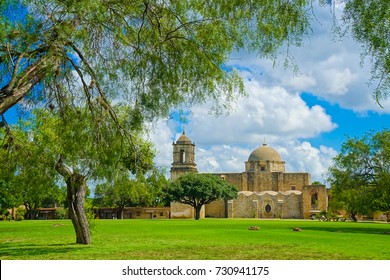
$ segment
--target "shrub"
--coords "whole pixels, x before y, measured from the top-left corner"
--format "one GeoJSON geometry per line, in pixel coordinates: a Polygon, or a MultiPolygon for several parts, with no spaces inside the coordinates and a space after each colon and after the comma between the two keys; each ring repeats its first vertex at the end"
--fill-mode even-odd
{"type": "Polygon", "coordinates": [[[64,208],[59,208],[55,210],[55,215],[56,219],[60,219],[62,220],[67,218],[68,216],[68,210],[64,208]]]}
{"type": "Polygon", "coordinates": [[[25,208],[21,207],[20,206],[17,210],[16,208],[16,215],[15,219],[16,221],[20,221],[24,220],[24,216],[26,215],[27,211],[25,208]]]}

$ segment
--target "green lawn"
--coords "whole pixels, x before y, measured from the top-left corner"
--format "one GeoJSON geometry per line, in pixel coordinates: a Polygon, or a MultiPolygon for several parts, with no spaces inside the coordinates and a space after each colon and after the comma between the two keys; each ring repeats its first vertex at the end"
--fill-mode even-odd
{"type": "Polygon", "coordinates": [[[10,222],[4,221],[0,222],[0,259],[54,259],[58,260],[79,259],[115,259],[198,259],[202,260],[215,259],[250,259],[285,260],[291,259],[300,260],[313,259],[317,260],[356,259],[368,260],[373,259],[390,260],[390,224],[380,223],[324,222],[304,220],[266,220],[244,219],[205,219],[200,221],[190,220],[96,220],[93,235],[93,244],[88,246],[75,244],[75,236],[72,224],[69,220],[32,221],[10,222]],[[261,228],[257,231],[249,231],[248,226],[257,226],[261,228]],[[300,227],[302,232],[292,232],[293,227],[300,227]]]}

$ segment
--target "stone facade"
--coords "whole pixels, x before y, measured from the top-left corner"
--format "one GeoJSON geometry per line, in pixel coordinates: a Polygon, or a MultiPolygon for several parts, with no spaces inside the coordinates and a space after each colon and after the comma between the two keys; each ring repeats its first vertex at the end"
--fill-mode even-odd
{"type": "MultiPolygon", "coordinates": [[[[239,191],[236,199],[229,201],[217,201],[205,206],[204,213],[204,217],[235,218],[307,218],[323,210],[327,210],[328,204],[328,193],[325,185],[311,185],[310,173],[302,172],[289,173],[285,172],[285,163],[281,158],[277,151],[265,144],[263,144],[251,153],[245,165],[245,171],[241,173],[215,173],[214,176],[219,176],[228,182],[236,186],[239,191]]],[[[197,172],[195,161],[195,145],[184,133],[173,146],[173,161],[171,171],[171,179],[174,180],[188,172],[197,172]]],[[[187,213],[186,217],[190,218],[194,216],[190,210],[186,210],[190,206],[173,204],[171,207],[172,217],[177,213],[187,213]]]]}

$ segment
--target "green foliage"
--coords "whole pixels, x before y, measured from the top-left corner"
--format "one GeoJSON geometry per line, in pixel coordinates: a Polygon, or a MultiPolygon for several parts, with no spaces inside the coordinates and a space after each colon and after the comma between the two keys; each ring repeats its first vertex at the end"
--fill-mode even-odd
{"type": "MultiPolygon", "coordinates": [[[[8,208],[12,208],[18,206],[22,204],[22,201],[20,196],[18,193],[14,193],[14,187],[10,182],[6,182],[0,179],[0,211],[3,212],[7,211],[8,208]]],[[[0,175],[4,174],[4,170],[0,175]]]]}
{"type": "Polygon", "coordinates": [[[342,144],[340,154],[335,157],[333,165],[329,168],[328,180],[331,184],[331,188],[330,192],[331,198],[331,207],[335,209],[345,209],[354,215],[359,214],[371,215],[374,211],[390,211],[390,187],[389,183],[390,173],[390,130],[384,130],[376,133],[367,133],[360,138],[349,139],[342,144]]]}
{"type": "Polygon", "coordinates": [[[390,42],[390,24],[389,20],[390,16],[390,6],[387,0],[346,0],[343,17],[343,21],[347,28],[351,30],[354,37],[363,46],[363,55],[371,57],[372,67],[372,80],[378,82],[374,95],[378,101],[388,96],[388,91],[390,88],[390,54],[389,50],[390,42]]]}
{"type": "Polygon", "coordinates": [[[84,209],[88,224],[91,234],[95,233],[97,229],[98,225],[98,224],[95,220],[95,214],[93,210],[93,206],[92,199],[85,199],[84,208],[84,209]]]}
{"type": "Polygon", "coordinates": [[[57,208],[55,211],[55,216],[56,218],[61,220],[69,218],[68,217],[68,210],[64,208],[57,208]]]}
{"type": "Polygon", "coordinates": [[[123,172],[116,172],[112,181],[97,185],[95,189],[95,203],[101,206],[118,207],[133,206],[137,206],[141,204],[143,197],[147,195],[145,184],[141,181],[136,179],[132,179],[127,172],[121,171],[123,172]]]}
{"type": "Polygon", "coordinates": [[[27,211],[24,207],[20,207],[16,209],[15,214],[15,220],[18,221],[23,221],[25,216],[27,212],[27,211]]]}
{"type": "Polygon", "coordinates": [[[45,206],[59,202],[60,190],[56,183],[57,178],[52,167],[47,160],[44,150],[38,146],[29,141],[28,123],[26,121],[21,127],[15,128],[12,132],[0,131],[0,137],[4,138],[0,146],[0,163],[2,167],[2,171],[0,175],[0,203],[1,207],[17,207],[23,204],[26,208],[31,219],[36,208],[45,206]]]}
{"type": "Polygon", "coordinates": [[[146,186],[149,194],[144,201],[144,206],[156,207],[161,206],[167,206],[170,204],[166,202],[166,194],[164,190],[167,186],[169,183],[164,174],[164,172],[165,171],[154,168],[147,176],[145,180],[146,186]]]}
{"type": "MultiPolygon", "coordinates": [[[[130,112],[132,128],[140,126],[145,118],[165,116],[173,106],[199,103],[207,101],[213,102],[218,111],[227,107],[240,95],[244,94],[243,83],[237,72],[229,67],[229,56],[234,52],[243,50],[253,52],[260,57],[275,58],[281,47],[285,47],[286,58],[290,59],[289,49],[291,45],[300,46],[302,38],[310,32],[310,21],[313,17],[310,0],[288,1],[228,1],[220,0],[130,1],[116,1],[8,0],[2,2],[0,8],[0,71],[1,75],[0,104],[0,114],[13,107],[21,98],[41,107],[43,99],[47,107],[62,111],[68,100],[74,101],[71,105],[76,108],[79,104],[88,105],[92,111],[108,110],[113,117],[111,104],[119,100],[135,110],[130,112]],[[16,17],[8,11],[20,11],[16,17]]],[[[371,56],[373,64],[373,79],[380,81],[375,94],[378,99],[386,95],[389,87],[389,25],[388,21],[390,10],[387,0],[349,0],[331,1],[319,0],[323,4],[344,2],[343,19],[344,25],[363,46],[363,54],[371,56]]]]}
{"type": "Polygon", "coordinates": [[[227,183],[219,177],[215,175],[207,174],[203,174],[189,173],[182,176],[178,179],[171,183],[167,191],[171,199],[171,201],[175,201],[185,203],[192,205],[193,201],[198,201],[206,204],[220,198],[223,199],[232,199],[236,197],[238,191],[235,186],[227,183]]]}
{"type": "MultiPolygon", "coordinates": [[[[301,38],[309,29],[310,12],[306,7],[310,0],[290,1],[207,1],[203,0],[147,1],[111,1],[13,0],[22,12],[19,21],[10,21],[7,14],[0,12],[0,71],[8,78],[3,81],[12,98],[0,98],[0,114],[14,105],[16,91],[25,98],[32,91],[38,100],[53,100],[50,105],[61,111],[65,100],[78,99],[72,106],[89,103],[91,109],[97,112],[109,108],[112,100],[120,100],[136,109],[132,117],[137,127],[144,118],[167,115],[172,106],[180,104],[192,104],[211,100],[217,108],[225,108],[239,95],[244,93],[242,80],[235,71],[227,66],[231,52],[243,49],[251,50],[262,57],[274,57],[281,46],[301,43],[301,38]]],[[[1,7],[6,10],[12,3],[7,0],[1,7]]]]}
{"type": "Polygon", "coordinates": [[[98,206],[119,207],[119,208],[135,206],[142,206],[146,207],[151,206],[157,206],[162,200],[163,195],[162,190],[167,183],[167,181],[163,173],[156,169],[153,169],[145,175],[141,174],[135,177],[130,174],[128,170],[122,169],[114,169],[111,175],[106,182],[97,185],[95,189],[94,198],[94,205],[98,206]]]}

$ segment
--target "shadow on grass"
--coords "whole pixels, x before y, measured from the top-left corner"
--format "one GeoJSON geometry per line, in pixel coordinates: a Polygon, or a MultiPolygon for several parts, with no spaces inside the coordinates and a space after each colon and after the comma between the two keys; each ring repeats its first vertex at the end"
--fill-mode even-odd
{"type": "Polygon", "coordinates": [[[384,235],[388,235],[390,239],[390,225],[386,228],[370,227],[368,223],[367,226],[363,227],[353,227],[339,226],[331,227],[327,226],[321,227],[322,226],[314,227],[302,227],[302,229],[306,230],[319,231],[328,232],[341,233],[362,234],[384,235]]]}
{"type": "Polygon", "coordinates": [[[50,259],[46,257],[52,255],[58,256],[59,254],[65,257],[62,259],[67,259],[67,256],[71,256],[74,252],[82,250],[88,248],[84,245],[80,245],[75,243],[61,244],[47,244],[43,245],[31,244],[22,244],[18,245],[11,243],[3,243],[0,247],[0,258],[3,259],[50,259]]]}

